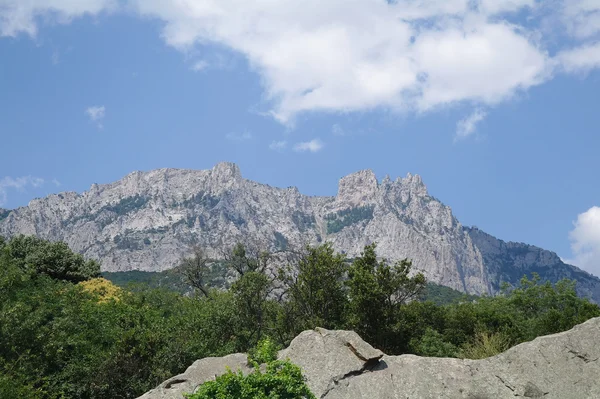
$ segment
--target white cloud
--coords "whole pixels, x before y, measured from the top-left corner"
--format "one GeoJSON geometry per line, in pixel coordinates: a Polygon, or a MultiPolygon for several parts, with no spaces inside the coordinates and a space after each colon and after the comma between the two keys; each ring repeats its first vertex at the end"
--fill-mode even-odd
{"type": "Polygon", "coordinates": [[[235,133],[231,132],[226,135],[227,140],[234,141],[245,141],[249,140],[253,137],[251,133],[247,131],[245,131],[241,133],[235,133]]]}
{"type": "Polygon", "coordinates": [[[195,62],[191,69],[195,72],[198,72],[206,70],[209,66],[210,64],[205,60],[200,60],[196,62],[195,62]]]}
{"type": "Polygon", "coordinates": [[[29,187],[37,188],[42,186],[44,184],[44,180],[40,178],[36,177],[28,176],[15,178],[9,177],[5,177],[0,180],[0,206],[6,204],[8,197],[8,191],[11,189],[15,189],[21,191],[29,187]]]}
{"type": "Polygon", "coordinates": [[[86,114],[89,116],[92,121],[98,121],[104,118],[105,117],[105,113],[106,111],[105,106],[91,106],[93,107],[88,107],[86,110],[86,114]]]}
{"type": "Polygon", "coordinates": [[[557,57],[557,58],[564,69],[568,72],[585,72],[600,67],[600,42],[596,42],[598,43],[582,46],[578,48],[561,52],[557,57]]]}
{"type": "Polygon", "coordinates": [[[332,133],[337,136],[344,136],[345,134],[345,132],[341,125],[337,124],[334,124],[332,127],[332,133]]]}
{"type": "Polygon", "coordinates": [[[509,13],[518,11],[524,8],[533,8],[535,5],[535,0],[480,0],[478,6],[481,11],[488,15],[494,15],[504,13],[509,13]]]}
{"type": "Polygon", "coordinates": [[[459,139],[465,138],[475,133],[478,124],[486,118],[487,112],[481,109],[477,109],[471,114],[457,123],[456,138],[459,139]]]}
{"type": "Polygon", "coordinates": [[[0,36],[15,36],[21,33],[25,33],[31,36],[36,36],[38,29],[37,23],[41,16],[44,21],[54,23],[69,23],[73,18],[80,17],[87,14],[94,15],[106,10],[110,11],[117,7],[118,0],[0,0],[0,36]]]}
{"type": "Polygon", "coordinates": [[[140,13],[161,19],[165,24],[163,35],[168,44],[181,49],[189,49],[197,44],[212,43],[223,45],[246,56],[253,68],[262,76],[266,94],[272,105],[271,114],[285,124],[299,113],[318,110],[338,112],[370,109],[381,107],[397,110],[429,110],[441,105],[463,101],[475,101],[488,105],[492,105],[547,79],[548,56],[525,30],[498,19],[497,15],[534,6],[533,0],[481,0],[475,10],[470,0],[435,1],[431,0],[399,0],[392,4],[382,0],[308,0],[304,2],[289,0],[251,2],[239,0],[217,0],[165,2],[161,0],[132,0],[140,13]]]}
{"type": "Polygon", "coordinates": [[[313,140],[306,142],[301,142],[294,145],[294,151],[299,152],[306,152],[306,151],[310,152],[315,153],[323,149],[324,145],[324,144],[321,140],[317,139],[313,139],[313,140]]]}
{"type": "Polygon", "coordinates": [[[569,237],[571,241],[571,248],[575,259],[568,261],[600,277],[600,207],[592,207],[587,211],[579,215],[577,219],[574,223],[574,229],[570,232],[569,237]]]}
{"type": "Polygon", "coordinates": [[[562,9],[562,19],[570,34],[577,38],[584,39],[590,38],[600,33],[600,1],[596,0],[565,0],[562,9]]]}
{"type": "MultiPolygon", "coordinates": [[[[21,32],[36,35],[38,19],[65,22],[85,14],[95,15],[105,10],[120,9],[161,20],[164,26],[162,36],[169,45],[191,54],[204,45],[243,56],[262,81],[269,114],[281,122],[292,125],[295,117],[302,113],[317,111],[337,112],[362,111],[380,108],[403,112],[423,112],[458,103],[469,103],[479,107],[491,107],[551,78],[556,66],[568,71],[598,67],[595,39],[600,32],[600,0],[594,0],[394,0],[306,0],[302,2],[295,0],[174,0],[0,0],[0,33],[13,36],[21,32]],[[553,34],[541,29],[540,16],[551,14],[552,32],[559,32],[562,23],[572,40],[560,40],[559,58],[553,58],[546,49],[543,34],[553,34]]],[[[204,54],[191,68],[197,71],[221,67],[212,53],[204,54]]]]}
{"type": "Polygon", "coordinates": [[[98,127],[98,128],[102,129],[103,127],[102,121],[105,117],[106,113],[106,109],[105,106],[92,106],[87,108],[85,112],[88,116],[92,122],[96,122],[98,127]]]}
{"type": "Polygon", "coordinates": [[[269,149],[280,152],[287,148],[287,141],[274,141],[269,145],[269,149]]]}
{"type": "Polygon", "coordinates": [[[52,182],[56,187],[60,187],[62,185],[60,181],[59,182],[56,178],[52,180],[52,182]]]}

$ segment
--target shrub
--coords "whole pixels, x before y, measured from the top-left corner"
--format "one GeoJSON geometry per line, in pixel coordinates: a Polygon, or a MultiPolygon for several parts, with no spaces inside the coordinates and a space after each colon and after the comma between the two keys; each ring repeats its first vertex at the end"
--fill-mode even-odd
{"type": "Polygon", "coordinates": [[[485,331],[478,331],[475,336],[474,340],[463,347],[461,357],[471,359],[482,359],[497,355],[507,350],[511,346],[509,340],[503,332],[492,333],[485,331]]]}
{"type": "Polygon", "coordinates": [[[255,348],[253,348],[249,351],[248,358],[248,362],[250,365],[257,366],[261,364],[269,363],[275,361],[277,358],[278,350],[280,349],[278,345],[268,337],[266,337],[258,342],[255,348]]]}
{"type": "Polygon", "coordinates": [[[444,341],[443,335],[431,328],[427,328],[427,329],[423,336],[419,339],[415,339],[411,340],[410,345],[413,351],[420,356],[437,357],[456,357],[459,350],[456,346],[451,343],[444,341]]]}
{"type": "Polygon", "coordinates": [[[216,378],[216,380],[204,383],[195,394],[186,396],[190,399],[212,399],[216,398],[223,399],[317,399],[307,387],[303,376],[299,367],[287,361],[274,361],[267,364],[264,374],[257,366],[252,373],[246,376],[240,371],[235,373],[230,370],[225,374],[216,378]]]}
{"type": "Polygon", "coordinates": [[[276,360],[278,347],[270,338],[263,338],[254,348],[249,351],[248,361],[254,368],[253,372],[246,376],[240,371],[235,373],[228,369],[226,373],[218,377],[213,381],[208,381],[201,385],[196,393],[185,396],[191,399],[212,399],[216,398],[223,399],[317,399],[305,384],[305,380],[300,368],[290,362],[276,360]],[[263,373],[260,365],[266,363],[266,369],[263,373]]]}
{"type": "Polygon", "coordinates": [[[97,296],[99,303],[107,302],[112,300],[119,301],[123,291],[118,287],[108,280],[103,278],[96,278],[85,281],[79,283],[83,290],[97,296]]]}

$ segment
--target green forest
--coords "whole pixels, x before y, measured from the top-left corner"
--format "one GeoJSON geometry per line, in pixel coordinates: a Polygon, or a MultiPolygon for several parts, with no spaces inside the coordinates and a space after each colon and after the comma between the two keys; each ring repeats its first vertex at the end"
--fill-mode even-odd
{"type": "Polygon", "coordinates": [[[267,369],[244,377],[231,372],[204,387],[193,397],[199,399],[215,397],[312,398],[301,379],[301,371],[291,363],[275,361],[276,349],[285,347],[301,331],[317,327],[354,330],[375,347],[391,355],[403,354],[480,359],[493,355],[538,336],[564,331],[590,318],[600,316],[600,308],[586,299],[577,297],[574,281],[564,280],[552,286],[536,275],[523,277],[519,286],[504,286],[501,294],[494,297],[466,296],[444,287],[429,284],[421,273],[413,273],[410,259],[392,263],[378,258],[376,245],[366,246],[360,256],[350,260],[335,252],[330,244],[304,248],[283,264],[274,261],[273,254],[249,249],[238,243],[220,263],[210,259],[197,247],[175,270],[163,273],[100,274],[100,264],[73,253],[65,243],[53,243],[33,237],[19,236],[9,240],[0,238],[0,398],[134,398],[153,388],[166,379],[183,371],[197,359],[237,352],[250,353],[249,362],[253,364],[268,363],[267,369]],[[233,385],[245,392],[256,392],[255,396],[216,396],[233,385]]]}

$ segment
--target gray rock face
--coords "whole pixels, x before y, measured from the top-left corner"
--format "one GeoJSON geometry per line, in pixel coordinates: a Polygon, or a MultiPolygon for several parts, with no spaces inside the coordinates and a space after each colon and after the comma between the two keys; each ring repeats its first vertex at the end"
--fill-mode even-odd
{"type": "Polygon", "coordinates": [[[166,399],[180,399],[184,398],[183,394],[193,393],[198,386],[205,382],[213,380],[219,375],[224,374],[228,368],[234,372],[242,371],[246,375],[252,371],[252,368],[247,365],[247,355],[243,354],[234,354],[219,358],[207,358],[199,360],[194,363],[183,373],[169,379],[156,388],[143,395],[138,399],[153,399],[157,398],[166,399]]]}
{"type": "Polygon", "coordinates": [[[566,278],[577,281],[576,289],[580,296],[592,298],[599,303],[600,279],[586,272],[571,265],[565,264],[556,254],[534,246],[518,243],[502,241],[476,228],[465,228],[473,242],[482,254],[488,277],[493,292],[497,292],[503,282],[516,282],[526,274],[537,273],[545,279],[555,282],[561,279],[566,278]]]}
{"type": "MultiPolygon", "coordinates": [[[[32,234],[51,240],[62,240],[86,257],[101,260],[103,271],[122,271],[135,270],[158,271],[173,268],[194,243],[204,247],[210,256],[218,256],[237,242],[251,241],[262,248],[273,250],[331,241],[336,249],[352,257],[358,255],[367,243],[378,242],[378,255],[393,261],[410,257],[416,270],[421,270],[430,281],[465,292],[477,294],[494,294],[498,287],[498,279],[508,276],[515,282],[514,273],[501,273],[514,265],[497,262],[487,249],[491,246],[460,224],[449,207],[429,196],[420,176],[408,174],[405,178],[377,180],[373,172],[365,170],[340,179],[338,194],[334,197],[312,197],[303,195],[295,188],[275,188],[244,179],[238,167],[231,163],[220,163],[210,170],[191,170],[161,169],[148,172],[135,172],[114,183],[103,185],[93,184],[89,191],[82,193],[66,192],[31,201],[28,206],[10,211],[0,211],[0,235],[32,234]]],[[[549,265],[547,278],[576,277],[596,301],[600,300],[600,280],[571,267],[554,269],[549,265]]],[[[516,269],[524,274],[539,267],[544,259],[557,256],[543,250],[540,256],[526,256],[516,269]]]]}
{"type": "Polygon", "coordinates": [[[294,363],[301,367],[307,379],[307,384],[313,393],[319,398],[333,389],[342,381],[350,376],[365,370],[370,366],[377,365],[384,354],[362,340],[354,331],[333,331],[317,328],[316,330],[303,332],[291,342],[289,347],[279,353],[279,360],[289,359],[294,363]]]}
{"type": "MultiPolygon", "coordinates": [[[[288,348],[280,352],[279,359],[288,359],[302,368],[308,385],[318,399],[395,399],[446,398],[487,399],[523,397],[528,398],[584,399],[600,398],[600,317],[577,326],[570,331],[538,338],[533,341],[518,345],[497,356],[481,360],[471,360],[440,358],[425,358],[412,355],[388,356],[373,348],[353,332],[318,329],[304,332],[294,339],[288,348]]],[[[224,373],[223,363],[198,361],[181,376],[174,377],[141,398],[148,399],[181,398],[184,392],[191,392],[200,384],[216,374],[224,373]],[[187,391],[181,389],[183,385],[170,390],[164,388],[169,381],[185,380],[187,391]]],[[[231,355],[240,363],[234,363],[235,367],[246,368],[244,355],[231,355]]]]}

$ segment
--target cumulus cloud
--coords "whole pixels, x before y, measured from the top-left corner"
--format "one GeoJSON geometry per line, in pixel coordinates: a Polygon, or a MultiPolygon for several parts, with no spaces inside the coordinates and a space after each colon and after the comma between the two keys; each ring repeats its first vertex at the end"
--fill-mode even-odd
{"type": "Polygon", "coordinates": [[[9,190],[14,189],[21,191],[25,190],[27,187],[31,187],[36,188],[41,187],[44,183],[44,179],[36,177],[28,176],[18,177],[17,178],[7,177],[0,179],[0,206],[5,205],[8,199],[8,194],[9,190]]]}
{"type": "Polygon", "coordinates": [[[140,14],[157,17],[165,23],[163,36],[169,45],[186,50],[197,44],[212,43],[223,45],[245,55],[254,69],[262,75],[267,98],[272,102],[271,114],[285,124],[299,113],[318,110],[335,111],[367,110],[378,107],[402,110],[426,111],[452,102],[475,101],[490,105],[512,96],[516,92],[543,82],[547,78],[548,56],[523,30],[497,18],[501,14],[533,6],[533,0],[483,0],[474,8],[470,0],[430,1],[400,0],[392,3],[381,0],[339,0],[298,2],[294,0],[281,0],[277,2],[250,2],[238,0],[204,1],[183,0],[175,3],[152,0],[133,0],[140,14]]]}
{"type": "MultiPolygon", "coordinates": [[[[362,111],[381,108],[402,112],[422,113],[458,103],[468,103],[480,107],[489,108],[551,78],[558,66],[567,71],[598,67],[596,38],[600,32],[600,3],[596,0],[555,0],[548,2],[525,0],[313,0],[246,1],[242,0],[81,0],[0,0],[0,33],[11,36],[24,31],[34,36],[37,30],[36,16],[49,16],[60,22],[85,14],[94,14],[119,7],[161,21],[163,26],[162,36],[167,44],[186,52],[200,46],[207,45],[242,55],[260,76],[266,99],[267,112],[281,122],[291,124],[300,113],[319,111],[336,112],[362,111]],[[546,50],[540,26],[541,9],[550,14],[555,24],[561,24],[565,29],[553,25],[551,31],[567,32],[570,40],[561,40],[557,58],[546,50]]],[[[192,70],[203,71],[214,63],[204,58],[192,65],[192,70]]]]}
{"type": "Polygon", "coordinates": [[[572,36],[582,39],[590,38],[600,33],[600,2],[597,0],[565,0],[562,6],[562,20],[572,36]]]}
{"type": "Polygon", "coordinates": [[[477,109],[471,114],[457,123],[456,138],[459,139],[465,138],[475,133],[478,124],[486,118],[487,112],[481,109],[477,109]]]}
{"type": "Polygon", "coordinates": [[[574,258],[568,262],[572,263],[600,277],[600,207],[592,207],[587,211],[579,215],[577,219],[574,223],[574,229],[570,232],[569,237],[571,241],[571,247],[574,258]]]}
{"type": "Polygon", "coordinates": [[[21,33],[25,33],[31,36],[36,36],[38,29],[37,23],[39,17],[43,16],[45,21],[49,21],[55,23],[68,23],[74,18],[88,14],[95,15],[103,11],[112,10],[116,8],[118,0],[8,0],[0,0],[0,36],[15,36],[21,33]]]}
{"type": "Polygon", "coordinates": [[[287,141],[274,141],[270,143],[269,148],[269,149],[280,152],[287,148],[287,141]]]}
{"type": "Polygon", "coordinates": [[[324,145],[324,144],[321,140],[317,139],[313,139],[313,140],[306,142],[300,142],[294,145],[294,151],[299,152],[310,152],[314,153],[318,152],[323,149],[324,145]]]}
{"type": "Polygon", "coordinates": [[[337,136],[343,136],[345,135],[345,131],[342,126],[338,124],[334,124],[332,127],[332,133],[337,136]]]}
{"type": "Polygon", "coordinates": [[[599,68],[600,66],[600,42],[582,46],[578,48],[561,52],[557,58],[564,69],[568,72],[586,72],[592,69],[599,68]]]}
{"type": "Polygon", "coordinates": [[[85,113],[87,114],[91,121],[97,123],[98,128],[103,128],[102,121],[104,118],[106,114],[106,110],[105,106],[91,106],[86,109],[85,113]]]}
{"type": "Polygon", "coordinates": [[[200,60],[196,62],[195,62],[191,69],[195,72],[200,72],[205,70],[209,67],[209,63],[205,60],[200,60]]]}

